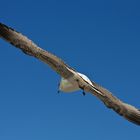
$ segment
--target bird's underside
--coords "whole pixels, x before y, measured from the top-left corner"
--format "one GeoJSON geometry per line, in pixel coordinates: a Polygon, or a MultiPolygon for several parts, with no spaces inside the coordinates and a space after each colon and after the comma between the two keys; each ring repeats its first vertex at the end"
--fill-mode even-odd
{"type": "Polygon", "coordinates": [[[70,79],[77,84],[78,84],[79,88],[83,89],[86,92],[90,93],[94,95],[104,103],[107,107],[112,109],[120,115],[131,122],[136,123],[134,124],[140,125],[140,111],[136,108],[135,107],[125,103],[120,100],[114,96],[109,91],[95,83],[90,80],[90,82],[77,73],[73,68],[69,67],[66,63],[56,56],[40,48],[34,43],[26,37],[20,33],[9,27],[1,23],[0,24],[0,37],[7,41],[17,48],[21,49],[24,53],[28,55],[33,56],[46,63],[54,70],[65,79],[70,79]]]}

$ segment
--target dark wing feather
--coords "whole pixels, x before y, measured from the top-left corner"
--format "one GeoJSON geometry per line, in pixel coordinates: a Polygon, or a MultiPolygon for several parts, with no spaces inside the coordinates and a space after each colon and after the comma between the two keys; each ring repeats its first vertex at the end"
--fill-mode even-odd
{"type": "Polygon", "coordinates": [[[54,55],[40,48],[34,43],[26,37],[20,33],[9,27],[1,23],[0,24],[0,37],[12,44],[14,46],[20,49],[26,54],[33,56],[41,60],[46,63],[52,68],[59,74],[63,77],[66,78],[70,77],[74,74],[69,70],[72,69],[61,60],[61,59],[54,55]]]}
{"type": "MultiPolygon", "coordinates": [[[[24,36],[20,33],[5,25],[1,23],[0,24],[0,37],[9,42],[16,47],[20,49],[25,53],[29,55],[33,56],[41,60],[46,63],[51,67],[59,74],[63,77],[66,78],[72,77],[74,74],[74,72],[72,68],[71,68],[67,65],[59,58],[52,54],[40,48],[30,40],[26,37],[24,36]]],[[[128,104],[124,103],[110,93],[109,91],[95,83],[96,82],[92,82],[93,86],[86,82],[77,74],[76,76],[75,74],[75,78],[78,79],[80,87],[83,87],[85,91],[92,93],[94,95],[100,99],[107,107],[112,109],[120,115],[127,119],[128,120],[138,125],[140,125],[140,111],[134,107],[128,104]]]]}

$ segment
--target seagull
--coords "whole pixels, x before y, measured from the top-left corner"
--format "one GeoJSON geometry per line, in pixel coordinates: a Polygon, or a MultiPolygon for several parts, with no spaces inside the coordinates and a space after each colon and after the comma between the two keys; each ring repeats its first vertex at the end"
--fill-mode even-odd
{"type": "MultiPolygon", "coordinates": [[[[62,77],[60,82],[59,87],[58,94],[60,91],[67,92],[73,92],[79,90],[80,90],[80,87],[83,91],[83,95],[85,95],[84,88],[85,87],[80,86],[78,83],[78,78],[75,82],[75,80],[73,80],[73,78],[66,79],[62,77]]],[[[88,83],[92,85],[93,87],[93,85],[89,78],[85,75],[81,73],[77,72],[78,75],[84,80],[88,83]]]]}
{"type": "Polygon", "coordinates": [[[87,76],[83,74],[78,72],[74,69],[68,65],[62,60],[48,51],[44,50],[39,47],[33,42],[25,36],[13,29],[2,23],[0,23],[0,38],[1,38],[8,42],[17,48],[21,50],[26,54],[30,56],[32,56],[42,61],[47,64],[62,77],[60,81],[59,90],[65,92],[71,92],[76,91],[81,89],[83,90],[83,94],[88,93],[90,93],[97,97],[99,100],[103,102],[105,106],[113,110],[120,115],[129,121],[137,125],[140,125],[140,110],[131,105],[128,104],[123,102],[112,94],[111,92],[96,83],[88,78],[87,76]]]}

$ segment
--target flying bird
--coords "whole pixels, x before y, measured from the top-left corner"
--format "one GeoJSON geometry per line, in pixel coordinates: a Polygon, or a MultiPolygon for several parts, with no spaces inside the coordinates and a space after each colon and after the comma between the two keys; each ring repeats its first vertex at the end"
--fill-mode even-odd
{"type": "Polygon", "coordinates": [[[129,121],[134,123],[135,124],[140,125],[140,110],[131,105],[127,104],[123,102],[113,95],[112,94],[111,92],[92,81],[85,75],[78,72],[74,69],[68,65],[62,60],[48,51],[44,50],[39,47],[33,42],[25,36],[4,24],[0,22],[0,38],[4,39],[17,48],[21,49],[25,54],[32,56],[46,63],[47,64],[62,77],[60,82],[59,89],[60,91],[67,92],[71,92],[76,91],[81,89],[83,90],[83,94],[85,94],[85,92],[93,94],[95,96],[102,101],[105,105],[107,107],[113,110],[117,113],[122,116],[129,121]]]}

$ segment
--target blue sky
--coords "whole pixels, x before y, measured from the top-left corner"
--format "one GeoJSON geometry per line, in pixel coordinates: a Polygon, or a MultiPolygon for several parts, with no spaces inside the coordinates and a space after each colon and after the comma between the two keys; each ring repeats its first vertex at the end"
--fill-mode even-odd
{"type": "MultiPolygon", "coordinates": [[[[114,1],[108,0],[88,1],[90,0],[83,1],[75,0],[67,1],[61,0],[57,1],[53,0],[49,1],[45,0],[27,0],[21,1],[15,0],[11,1],[6,0],[1,2],[0,15],[0,21],[12,27],[26,35],[41,47],[55,54],[60,57],[71,66],[80,72],[85,74],[93,80],[110,90],[111,92],[124,101],[140,108],[140,73],[140,7],[139,9],[140,2],[135,0],[122,0],[114,1]]],[[[57,90],[60,77],[46,65],[32,57],[27,56],[6,42],[0,39],[0,65],[1,63],[0,73],[0,139],[5,140],[72,140],[97,140],[105,139],[112,140],[124,139],[131,140],[140,138],[139,131],[139,127],[125,120],[112,111],[108,109],[95,97],[89,94],[84,97],[80,91],[70,94],[57,94],[57,90]]]]}

